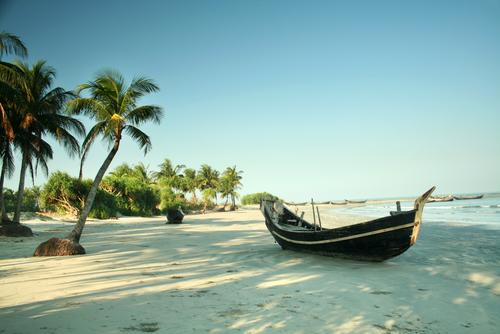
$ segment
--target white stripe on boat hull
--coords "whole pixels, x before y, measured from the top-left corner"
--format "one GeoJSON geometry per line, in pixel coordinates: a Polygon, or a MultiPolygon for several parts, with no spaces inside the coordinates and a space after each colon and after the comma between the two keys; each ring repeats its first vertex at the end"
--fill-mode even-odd
{"type": "Polygon", "coordinates": [[[383,233],[411,227],[415,224],[413,222],[411,223],[390,228],[386,228],[374,231],[344,237],[332,239],[325,240],[311,241],[300,241],[287,238],[274,231],[271,231],[272,233],[281,239],[292,243],[299,244],[309,245],[320,244],[332,243],[359,238],[383,233]]]}

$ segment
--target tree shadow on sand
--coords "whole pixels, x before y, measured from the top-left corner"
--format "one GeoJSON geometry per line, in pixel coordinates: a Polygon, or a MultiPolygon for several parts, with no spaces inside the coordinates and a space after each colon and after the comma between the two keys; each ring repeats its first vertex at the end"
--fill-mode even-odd
{"type": "MultiPolygon", "coordinates": [[[[444,260],[432,259],[416,263],[415,257],[420,257],[418,248],[385,263],[367,263],[342,260],[281,250],[274,242],[261,221],[229,222],[225,220],[187,221],[182,225],[168,226],[160,222],[120,226],[105,232],[90,224],[87,231],[88,240],[84,242],[90,254],[71,258],[16,259],[0,261],[2,287],[6,289],[28,287],[40,284],[40,291],[31,296],[14,290],[4,295],[18,294],[18,305],[5,305],[0,308],[0,316],[6,333],[26,333],[82,330],[86,332],[122,333],[129,332],[285,333],[403,333],[462,332],[469,328],[479,332],[494,332],[499,317],[493,312],[499,298],[490,290],[495,283],[476,277],[477,281],[453,279],[454,266],[439,270],[444,260]],[[64,267],[63,271],[53,271],[58,266],[64,267]]],[[[420,240],[423,251],[427,251],[437,239],[434,234],[420,240]]],[[[473,267],[477,274],[481,267],[473,267]]]]}

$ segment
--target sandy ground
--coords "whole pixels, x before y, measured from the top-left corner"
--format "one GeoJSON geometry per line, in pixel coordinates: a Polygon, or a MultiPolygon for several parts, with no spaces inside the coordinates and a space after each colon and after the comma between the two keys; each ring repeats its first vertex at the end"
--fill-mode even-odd
{"type": "MultiPolygon", "coordinates": [[[[26,222],[38,235],[32,238],[0,238],[0,333],[135,333],[139,332],[180,333],[497,333],[500,326],[500,257],[498,232],[480,228],[458,227],[428,222],[424,224],[419,242],[403,255],[383,263],[363,263],[280,250],[265,227],[261,213],[253,208],[235,212],[187,216],[183,225],[165,225],[163,218],[122,218],[117,221],[93,221],[88,223],[81,241],[89,254],[75,257],[35,258],[30,257],[37,244],[53,236],[64,236],[71,228],[71,224],[50,220],[34,220],[26,222]]],[[[346,217],[323,217],[333,226],[346,217]]]]}

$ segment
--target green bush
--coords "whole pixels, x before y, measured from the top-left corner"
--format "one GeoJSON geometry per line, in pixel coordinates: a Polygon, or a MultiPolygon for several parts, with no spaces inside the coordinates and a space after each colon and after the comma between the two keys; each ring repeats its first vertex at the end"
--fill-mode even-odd
{"type": "Polygon", "coordinates": [[[261,200],[264,199],[269,200],[273,200],[277,201],[281,199],[269,193],[265,192],[261,192],[259,193],[255,193],[244,195],[241,199],[241,204],[244,205],[260,204],[261,200]]]}
{"type": "MultiPolygon", "coordinates": [[[[34,187],[32,188],[26,188],[24,191],[23,198],[21,206],[21,212],[35,212],[39,211],[39,204],[38,202],[40,194],[40,187],[34,187]]],[[[10,189],[4,187],[4,201],[6,212],[14,212],[16,208],[17,197],[17,193],[10,189]]]]}
{"type": "MultiPolygon", "coordinates": [[[[66,173],[58,171],[51,175],[44,186],[40,194],[40,206],[42,210],[56,212],[60,214],[70,214],[75,216],[79,215],[83,207],[86,197],[90,190],[93,181],[89,179],[81,181],[77,178],[73,177],[66,173]]],[[[98,189],[92,209],[89,214],[89,217],[100,219],[105,219],[115,217],[117,213],[117,206],[116,201],[113,195],[108,193],[101,189],[98,189]]]]}
{"type": "Polygon", "coordinates": [[[123,175],[123,176],[110,175],[103,180],[102,187],[104,189],[115,196],[118,209],[119,212],[125,215],[142,216],[151,216],[156,213],[157,209],[156,208],[160,202],[160,194],[158,190],[142,180],[134,176],[123,175]]]}

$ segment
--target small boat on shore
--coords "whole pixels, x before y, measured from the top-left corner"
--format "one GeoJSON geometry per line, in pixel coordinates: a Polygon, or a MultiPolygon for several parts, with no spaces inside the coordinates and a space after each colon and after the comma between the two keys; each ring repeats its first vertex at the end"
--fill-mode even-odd
{"type": "Polygon", "coordinates": [[[349,204],[361,204],[366,203],[367,200],[344,200],[349,204]]]}
{"type": "Polygon", "coordinates": [[[330,201],[330,204],[333,205],[346,205],[347,203],[347,201],[343,200],[345,201],[340,201],[334,202],[336,201],[330,201]]]}
{"type": "Polygon", "coordinates": [[[439,196],[433,197],[431,196],[427,201],[428,203],[439,202],[446,202],[453,201],[454,199],[454,197],[450,195],[446,196],[439,196]]]}
{"type": "Polygon", "coordinates": [[[296,215],[281,203],[276,201],[265,200],[261,201],[260,208],[264,216],[266,227],[279,245],[284,249],[314,253],[329,256],[335,256],[368,261],[382,261],[399,255],[415,244],[418,237],[422,221],[422,215],[425,203],[436,187],[433,187],[415,200],[414,209],[407,211],[403,211],[381,218],[357,224],[330,229],[321,227],[321,221],[318,216],[319,225],[308,222],[296,215]]]}
{"type": "Polygon", "coordinates": [[[484,195],[480,194],[482,195],[472,196],[455,196],[454,194],[453,198],[456,200],[464,200],[479,199],[483,198],[484,195]]]}
{"type": "Polygon", "coordinates": [[[307,204],[307,202],[300,202],[294,203],[296,202],[284,202],[284,204],[291,206],[302,206],[307,204]]]}

